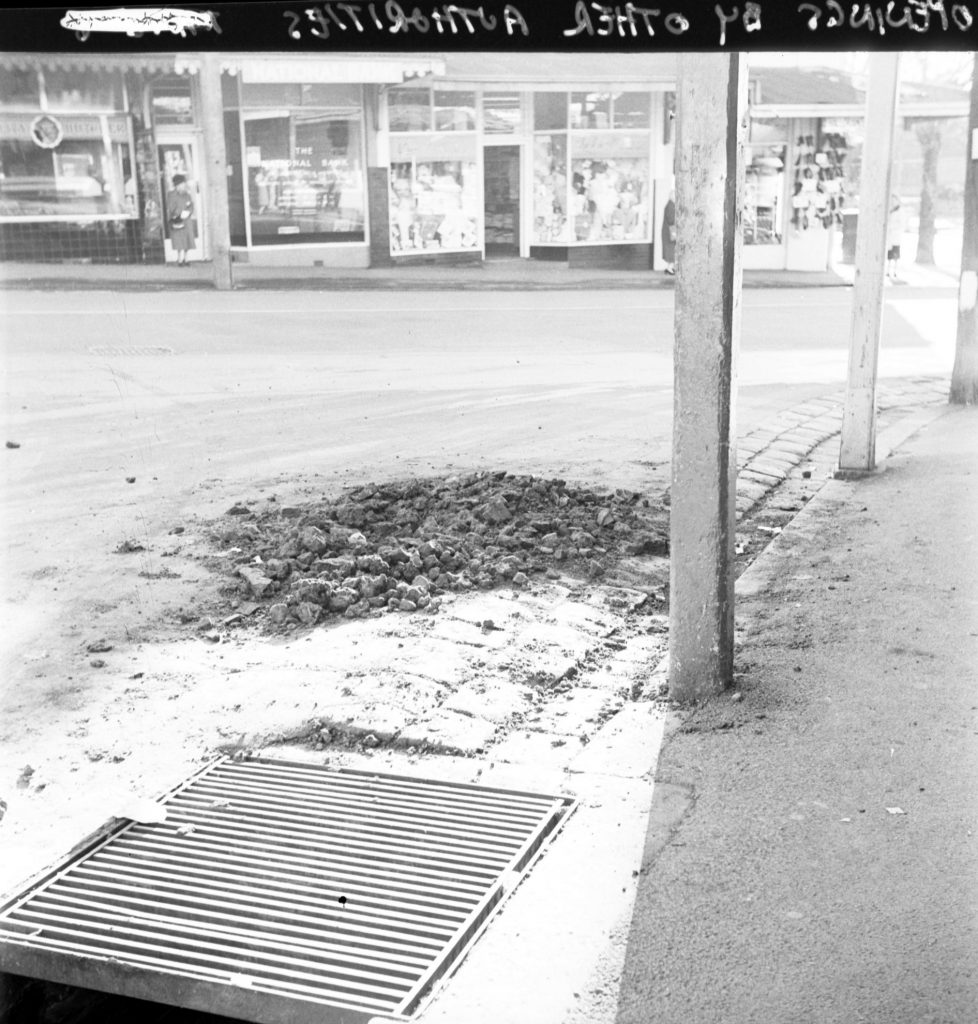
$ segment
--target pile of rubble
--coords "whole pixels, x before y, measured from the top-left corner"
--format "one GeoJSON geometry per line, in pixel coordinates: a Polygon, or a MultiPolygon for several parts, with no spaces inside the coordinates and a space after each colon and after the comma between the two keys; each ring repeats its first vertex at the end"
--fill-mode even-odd
{"type": "Polygon", "coordinates": [[[281,506],[273,497],[260,510],[241,503],[232,508],[211,538],[228,549],[220,563],[238,576],[241,596],[259,603],[272,626],[313,625],[328,616],[357,617],[380,611],[436,611],[443,593],[501,586],[525,587],[535,575],[599,578],[623,555],[668,555],[668,508],[632,491],[599,492],[568,486],[565,481],[499,472],[481,472],[460,476],[436,477],[361,486],[308,506],[281,506]]]}

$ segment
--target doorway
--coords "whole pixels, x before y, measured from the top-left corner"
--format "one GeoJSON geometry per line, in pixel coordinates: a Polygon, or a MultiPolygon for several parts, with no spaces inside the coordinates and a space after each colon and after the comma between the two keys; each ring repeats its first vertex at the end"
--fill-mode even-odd
{"type": "Polygon", "coordinates": [[[486,257],[518,257],[520,253],[520,147],[516,145],[493,145],[484,147],[484,195],[485,251],[486,257]]]}
{"type": "Polygon", "coordinates": [[[171,243],[169,222],[166,211],[166,199],[173,189],[173,179],[176,174],[182,174],[186,178],[194,204],[195,246],[189,254],[189,260],[207,259],[207,221],[203,201],[203,184],[200,179],[199,142],[194,135],[186,134],[158,140],[157,151],[164,205],[165,257],[167,262],[176,262],[176,255],[171,243]]]}

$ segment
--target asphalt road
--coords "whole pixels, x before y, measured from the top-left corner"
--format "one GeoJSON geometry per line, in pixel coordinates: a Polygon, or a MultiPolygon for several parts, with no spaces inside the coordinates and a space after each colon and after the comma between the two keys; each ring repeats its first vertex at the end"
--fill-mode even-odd
{"type": "MultiPolygon", "coordinates": [[[[0,319],[4,356],[4,434],[21,448],[5,450],[0,528],[5,536],[7,601],[23,602],[24,590],[16,585],[50,557],[52,541],[98,550],[124,525],[146,530],[210,502],[218,509],[265,487],[285,493],[293,485],[326,488],[357,480],[467,468],[505,468],[615,486],[650,488],[665,483],[671,442],[673,292],[342,293],[246,292],[117,293],[73,291],[0,293],[0,319]]],[[[851,292],[841,289],[745,291],[736,421],[742,434],[798,400],[836,390],[845,381],[851,292]]],[[[953,289],[889,291],[880,376],[948,373],[952,364],[955,305],[953,289]]]]}

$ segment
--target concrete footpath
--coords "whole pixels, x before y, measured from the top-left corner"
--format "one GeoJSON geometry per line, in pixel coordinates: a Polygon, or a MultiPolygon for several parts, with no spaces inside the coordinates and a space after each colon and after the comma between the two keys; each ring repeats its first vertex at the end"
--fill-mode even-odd
{"type": "Polygon", "coordinates": [[[666,740],[656,770],[652,810],[620,989],[617,1024],[910,1024],[963,1024],[978,1018],[978,409],[951,407],[916,434],[925,419],[900,425],[901,436],[881,436],[881,448],[896,445],[881,471],[857,481],[829,481],[738,582],[738,689],[693,712],[666,740]]]}
{"type": "MultiPolygon", "coordinates": [[[[651,270],[570,268],[566,263],[514,258],[448,266],[425,262],[359,269],[304,266],[273,267],[234,263],[233,288],[242,290],[271,289],[335,291],[432,291],[583,290],[673,289],[676,278],[651,270]]],[[[213,266],[208,262],[193,262],[186,266],[76,263],[30,263],[0,262],[0,289],[141,291],[213,288],[213,266]]],[[[750,288],[787,287],[791,288],[840,287],[851,285],[852,267],[821,272],[745,271],[744,286],[750,288]]],[[[954,281],[937,272],[924,272],[925,281],[908,283],[945,287],[954,281]]]]}

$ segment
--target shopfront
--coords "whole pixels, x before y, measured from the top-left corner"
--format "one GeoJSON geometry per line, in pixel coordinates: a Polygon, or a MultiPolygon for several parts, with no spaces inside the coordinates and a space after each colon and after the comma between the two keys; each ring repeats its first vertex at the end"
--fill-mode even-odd
{"type": "Polygon", "coordinates": [[[138,258],[140,249],[133,124],[129,111],[129,98],[122,73],[49,67],[34,63],[32,67],[0,66],[0,258],[11,260],[63,260],[67,258],[126,261],[138,258]]]}
{"type": "Polygon", "coordinates": [[[466,253],[478,258],[513,256],[566,261],[574,265],[622,265],[624,260],[648,269],[653,258],[655,175],[667,162],[653,125],[662,128],[665,94],[647,89],[505,90],[447,84],[443,87],[421,85],[387,90],[381,118],[388,157],[390,248],[391,259],[466,253]]]}
{"type": "Polygon", "coordinates": [[[255,82],[226,74],[224,78],[225,130],[229,167],[231,246],[254,255],[272,256],[285,248],[354,246],[365,252],[367,220],[362,86],[354,84],[255,82]]]}
{"type": "Polygon", "coordinates": [[[848,133],[840,121],[836,126],[821,119],[770,117],[752,117],[746,163],[743,264],[745,269],[822,271],[828,267],[843,225],[843,212],[852,183],[848,133]]]}

